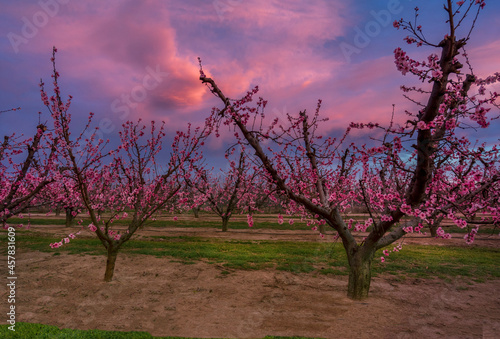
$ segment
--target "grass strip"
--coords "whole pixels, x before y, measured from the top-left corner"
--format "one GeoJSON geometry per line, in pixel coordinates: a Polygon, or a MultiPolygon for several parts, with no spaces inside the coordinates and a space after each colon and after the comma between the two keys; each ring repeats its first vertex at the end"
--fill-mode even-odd
{"type": "MultiPolygon", "coordinates": [[[[172,220],[161,220],[149,221],[144,225],[149,227],[190,228],[221,228],[223,223],[219,220],[208,220],[204,218],[190,219],[180,219],[176,221],[172,220]]],[[[285,222],[278,225],[277,217],[262,215],[256,215],[254,219],[254,224],[253,229],[293,230],[309,230],[312,228],[304,222],[297,220],[292,224],[285,222]]],[[[51,217],[49,218],[10,218],[8,223],[14,225],[22,224],[41,225],[65,225],[65,219],[60,217],[51,217]]],[[[459,233],[464,234],[470,232],[474,225],[462,229],[453,224],[446,223],[441,225],[444,231],[450,233],[459,233]]],[[[249,229],[248,223],[244,220],[233,218],[229,223],[229,229],[249,229]]],[[[490,225],[480,226],[478,234],[482,234],[487,235],[495,233],[497,229],[490,225]]],[[[77,217],[74,224],[77,224],[77,221],[82,220],[84,225],[88,225],[91,219],[77,217]]],[[[123,226],[127,225],[127,219],[115,221],[115,225],[119,225],[123,226]]],[[[355,220],[364,220],[364,218],[359,216],[355,220]]],[[[423,230],[429,233],[428,229],[423,230]]],[[[372,229],[368,227],[368,232],[372,229]]]]}
{"type": "MultiPolygon", "coordinates": [[[[341,243],[277,241],[242,241],[183,236],[178,237],[152,236],[139,240],[131,240],[123,245],[120,254],[139,254],[166,257],[187,264],[202,260],[210,263],[222,265],[230,269],[239,269],[252,270],[270,268],[297,273],[306,272],[321,274],[348,275],[346,255],[341,243]]],[[[486,279],[500,277],[500,249],[475,246],[466,247],[405,245],[400,252],[390,254],[383,264],[379,258],[383,256],[381,249],[376,253],[372,268],[373,276],[386,273],[396,276],[409,276],[446,279],[459,276],[480,282],[486,279]]],[[[60,241],[60,238],[29,231],[19,231],[16,240],[18,251],[39,251],[52,253],[58,256],[62,253],[75,254],[105,255],[105,249],[97,239],[82,238],[74,240],[58,249],[52,249],[48,246],[50,242],[60,241]]],[[[7,233],[1,232],[0,239],[6,240],[7,233]]],[[[7,248],[3,247],[0,252],[5,255],[7,248]]]]}
{"type": "MultiPolygon", "coordinates": [[[[218,220],[205,220],[201,219],[196,219],[184,220],[180,219],[176,221],[172,220],[158,220],[146,222],[145,226],[150,227],[156,227],[203,228],[222,228],[222,221],[218,220]]],[[[291,225],[287,222],[280,225],[276,220],[271,219],[271,221],[264,220],[260,220],[256,218],[253,229],[266,229],[289,230],[310,230],[311,228],[304,223],[299,221],[295,222],[291,225]]],[[[20,224],[27,225],[28,223],[32,225],[65,225],[65,218],[9,218],[8,223],[12,225],[16,225],[20,224]]],[[[241,220],[229,220],[229,229],[249,229],[248,222],[241,220]]],[[[90,223],[89,218],[77,218],[74,223],[76,225],[78,220],[83,220],[83,224],[86,225],[90,223]]],[[[127,225],[127,219],[115,221],[114,225],[127,225]]]]}
{"type": "MultiPolygon", "coordinates": [[[[97,338],[102,339],[119,339],[123,338],[138,339],[159,338],[168,339],[182,339],[187,337],[155,337],[146,332],[139,332],[135,331],[129,332],[114,331],[92,330],[62,329],[55,326],[20,322],[17,322],[15,326],[15,332],[8,329],[8,325],[0,325],[0,338],[17,339],[29,339],[33,338],[42,339],[68,339],[93,339],[97,338]]],[[[263,339],[309,339],[304,337],[285,337],[267,336],[263,339]]]]}

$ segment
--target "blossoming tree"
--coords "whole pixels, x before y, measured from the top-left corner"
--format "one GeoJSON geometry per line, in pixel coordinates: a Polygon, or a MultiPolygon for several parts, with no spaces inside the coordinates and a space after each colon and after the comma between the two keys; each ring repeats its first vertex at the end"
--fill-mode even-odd
{"type": "MultiPolygon", "coordinates": [[[[252,209],[254,197],[256,197],[255,186],[256,180],[258,173],[253,171],[249,163],[245,159],[243,151],[240,153],[237,161],[228,158],[236,151],[232,148],[231,154],[227,154],[226,157],[229,161],[229,169],[225,171],[221,170],[219,174],[213,173],[215,169],[206,170],[196,166],[198,180],[195,182],[188,180],[188,184],[198,192],[203,199],[200,203],[207,205],[209,209],[221,218],[222,222],[222,232],[228,231],[228,224],[231,217],[235,213],[241,213],[252,209]]],[[[249,227],[253,226],[253,220],[250,212],[248,218],[249,227]]]]}
{"type": "MultiPolygon", "coordinates": [[[[184,177],[191,173],[191,167],[202,155],[199,149],[210,130],[210,122],[202,130],[189,127],[185,132],[177,131],[168,154],[161,153],[166,135],[164,123],[159,127],[152,121],[149,129],[139,121],[135,123],[128,121],[123,124],[120,134],[121,144],[115,149],[105,152],[106,141],[95,139],[95,132],[88,140],[83,137],[85,130],[74,139],[70,129],[71,117],[70,111],[71,95],[66,103],[62,102],[58,81],[59,75],[55,67],[55,47],[52,59],[53,66],[54,94],[49,98],[42,85],[42,100],[51,112],[58,141],[57,147],[61,161],[65,169],[63,174],[73,180],[78,193],[91,221],[87,229],[95,234],[107,251],[107,260],[104,281],[112,281],[118,251],[147,221],[162,211],[172,209],[174,202],[177,208],[186,202],[183,191],[184,177]],[[127,224],[126,229],[120,229],[114,226],[118,220],[127,224]],[[159,161],[160,156],[169,159],[164,163],[159,161]],[[99,211],[107,211],[106,215],[99,215],[99,211]]],[[[56,248],[68,243],[76,234],[71,234],[66,238],[50,246],[56,248]]],[[[90,126],[92,118],[90,114],[86,129],[90,126]]]]}
{"type": "MultiPolygon", "coordinates": [[[[57,174],[57,159],[55,149],[55,141],[51,132],[47,130],[47,126],[41,123],[37,126],[37,130],[31,138],[26,138],[13,134],[9,136],[4,136],[4,140],[0,145],[0,222],[5,225],[6,221],[11,217],[20,214],[24,212],[35,203],[36,198],[43,192],[47,190],[48,186],[56,180],[57,174]]],[[[12,111],[17,111],[17,108],[0,112],[1,113],[12,111]]]]}
{"type": "Polygon", "coordinates": [[[65,213],[65,227],[72,227],[76,218],[85,208],[83,205],[81,198],[78,192],[78,187],[72,178],[65,176],[59,176],[58,180],[53,182],[50,186],[50,189],[45,190],[44,194],[37,197],[36,201],[41,205],[55,212],[57,217],[62,209],[65,213]]]}
{"type": "Polygon", "coordinates": [[[394,23],[394,27],[402,27],[410,32],[406,42],[439,50],[440,55],[431,54],[426,61],[421,62],[411,59],[400,47],[394,51],[396,67],[404,74],[413,74],[423,83],[422,87],[402,88],[406,93],[415,91],[428,97],[425,102],[418,102],[417,111],[409,113],[406,124],[397,115],[388,127],[375,123],[351,123],[344,135],[337,138],[319,136],[318,126],[326,120],[320,117],[321,100],[313,114],[302,110],[297,116],[288,116],[287,125],[280,124],[277,118],[267,124],[264,115],[267,102],[261,98],[252,104],[258,86],[240,100],[230,100],[213,79],[205,75],[200,63],[200,80],[223,102],[223,109],[213,108],[211,116],[217,123],[235,126],[239,132],[236,136],[237,141],[251,150],[247,155],[258,161],[278,190],[290,200],[289,211],[310,219],[310,223],[325,223],[335,230],[345,249],[349,266],[348,296],[356,300],[368,297],[371,278],[371,264],[377,250],[387,247],[409,232],[421,232],[421,226],[416,220],[430,222],[442,216],[452,218],[460,227],[467,227],[467,221],[474,222],[473,214],[478,211],[483,212],[480,222],[499,223],[500,212],[497,197],[499,186],[498,145],[475,146],[464,136],[459,135],[459,126],[474,123],[480,128],[488,128],[488,113],[493,106],[497,106],[498,93],[486,93],[485,87],[500,80],[499,73],[485,79],[478,79],[470,66],[467,75],[462,74],[463,65],[459,59],[469,62],[464,49],[470,37],[470,30],[464,38],[457,37],[457,28],[464,23],[464,18],[475,10],[476,17],[484,6],[484,1],[458,1],[459,12],[452,1],[448,0],[444,6],[449,26],[448,34],[436,44],[426,40],[421,27],[413,23],[401,20],[394,23]],[[359,146],[354,143],[348,144],[351,130],[367,128],[381,133],[380,144],[359,146]],[[363,222],[356,222],[347,216],[350,206],[362,203],[367,207],[369,217],[363,222]],[[360,242],[355,236],[355,232],[367,232],[360,242]],[[253,122],[260,117],[261,123],[253,122]]]}

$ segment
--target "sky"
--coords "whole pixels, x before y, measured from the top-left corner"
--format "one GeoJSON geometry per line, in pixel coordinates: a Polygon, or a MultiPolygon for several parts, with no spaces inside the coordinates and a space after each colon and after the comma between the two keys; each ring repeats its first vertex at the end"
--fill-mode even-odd
{"type": "MultiPolygon", "coordinates": [[[[325,135],[340,135],[350,122],[389,122],[394,103],[397,117],[404,117],[404,109],[415,110],[415,106],[404,98],[399,88],[401,84],[415,84],[415,79],[396,70],[393,50],[401,45],[414,59],[423,60],[431,53],[440,53],[435,49],[406,44],[402,39],[408,34],[393,27],[392,22],[401,18],[413,20],[415,6],[420,7],[419,22],[429,40],[438,43],[447,31],[443,1],[391,0],[255,0],[251,1],[233,0],[196,1],[192,0],[107,0],[43,0],[39,1],[10,0],[0,3],[0,110],[21,107],[19,111],[0,114],[0,136],[15,133],[30,134],[38,123],[38,111],[46,121],[47,112],[40,99],[38,84],[42,78],[50,90],[52,45],[58,48],[56,60],[63,97],[73,95],[71,110],[76,131],[85,123],[89,112],[95,112],[94,126],[99,126],[104,139],[117,140],[119,127],[125,120],[165,121],[168,132],[185,129],[188,123],[201,127],[212,106],[221,104],[199,80],[198,56],[202,58],[205,73],[214,79],[229,98],[239,98],[256,85],[261,89],[258,95],[269,101],[266,111],[269,116],[281,118],[304,109],[314,111],[318,99],[323,99],[322,115],[331,119],[319,127],[325,135]]],[[[500,27],[498,20],[500,1],[486,0],[486,7],[481,13],[467,48],[475,73],[481,77],[500,71],[500,27]]],[[[215,154],[224,148],[226,139],[212,140],[208,145],[207,154],[215,154]]],[[[480,137],[489,142],[498,141],[498,122],[480,137]]],[[[471,20],[464,22],[457,35],[466,33],[471,20]]]]}

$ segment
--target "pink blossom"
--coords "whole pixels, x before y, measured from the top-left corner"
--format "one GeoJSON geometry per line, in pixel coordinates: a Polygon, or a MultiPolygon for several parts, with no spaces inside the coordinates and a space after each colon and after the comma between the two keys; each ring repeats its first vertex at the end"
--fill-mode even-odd
{"type": "Polygon", "coordinates": [[[393,219],[394,218],[390,215],[384,215],[382,216],[381,217],[381,221],[392,221],[393,219]]]}
{"type": "Polygon", "coordinates": [[[417,124],[417,128],[421,130],[425,130],[429,129],[428,125],[423,121],[419,121],[417,124]]]}
{"type": "Polygon", "coordinates": [[[409,226],[402,229],[407,233],[413,233],[413,227],[411,226],[409,226]]]}
{"type": "Polygon", "coordinates": [[[282,217],[280,213],[278,216],[278,224],[281,224],[279,225],[283,224],[284,220],[283,219],[283,215],[282,217]]]}
{"type": "Polygon", "coordinates": [[[451,235],[450,234],[445,232],[441,227],[437,227],[439,228],[436,231],[436,235],[437,233],[436,237],[439,238],[439,237],[445,239],[450,239],[451,237],[451,235]]]}
{"type": "Polygon", "coordinates": [[[467,244],[469,244],[469,245],[473,243],[476,235],[478,231],[479,227],[480,226],[476,226],[475,228],[471,230],[471,232],[465,235],[464,238],[465,239],[467,244]]]}
{"type": "Polygon", "coordinates": [[[254,224],[253,217],[251,214],[248,214],[247,217],[247,222],[249,226],[249,227],[253,227],[254,224]]]}
{"type": "Polygon", "coordinates": [[[438,70],[433,70],[432,73],[432,77],[437,79],[438,80],[443,76],[442,71],[438,70]]]}

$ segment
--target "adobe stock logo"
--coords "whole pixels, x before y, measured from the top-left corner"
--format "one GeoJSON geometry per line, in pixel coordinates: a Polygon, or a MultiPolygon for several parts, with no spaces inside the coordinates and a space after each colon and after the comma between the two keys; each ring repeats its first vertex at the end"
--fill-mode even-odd
{"type": "Polygon", "coordinates": [[[244,1],[240,0],[214,0],[212,4],[221,22],[224,20],[224,14],[227,12],[231,12],[244,1]]]}
{"type": "Polygon", "coordinates": [[[51,18],[55,17],[59,13],[60,5],[68,4],[69,0],[43,0],[38,2],[41,9],[37,11],[32,15],[31,20],[28,18],[23,16],[21,19],[23,23],[20,34],[17,34],[13,32],[8,32],[7,37],[16,55],[19,51],[19,46],[23,44],[27,44],[29,40],[36,37],[40,29],[46,26],[51,18]]]}
{"type": "Polygon", "coordinates": [[[132,88],[129,94],[127,93],[122,93],[119,99],[115,99],[111,104],[111,109],[113,113],[122,113],[119,117],[121,121],[125,121],[129,115],[131,110],[136,108],[138,103],[144,102],[148,95],[148,91],[152,91],[158,87],[163,81],[163,79],[169,76],[169,72],[164,72],[160,70],[160,65],[156,65],[156,68],[146,67],[146,74],[143,78],[142,83],[132,88]]]}
{"type": "MultiPolygon", "coordinates": [[[[148,92],[152,91],[159,87],[162,82],[169,76],[169,73],[161,70],[160,65],[156,65],[155,68],[149,66],[145,67],[146,73],[142,78],[142,82],[134,87],[127,93],[122,93],[119,98],[115,99],[110,106],[112,113],[119,114],[118,117],[121,122],[125,122],[129,116],[131,112],[133,112],[138,105],[146,100],[148,96],[148,92]]],[[[91,139],[94,134],[95,145],[97,144],[99,139],[105,139],[105,135],[114,132],[117,127],[111,119],[104,117],[99,121],[98,128],[87,130],[83,133],[84,138],[91,139]]]]}
{"type": "MultiPolygon", "coordinates": [[[[106,140],[105,136],[110,134],[117,130],[121,125],[121,123],[125,122],[131,113],[135,110],[139,103],[143,102],[148,98],[148,93],[158,88],[165,78],[169,77],[169,73],[161,70],[160,65],[156,65],[155,68],[148,66],[145,68],[146,72],[142,79],[141,83],[134,86],[131,90],[121,94],[118,98],[113,101],[110,106],[112,112],[119,115],[120,124],[117,126],[114,121],[107,117],[100,118],[96,128],[85,129],[82,134],[83,139],[91,140],[93,147],[99,144],[100,140],[106,140]]],[[[78,151],[82,150],[80,147],[78,151]]]]}
{"type": "Polygon", "coordinates": [[[381,33],[382,29],[390,25],[396,18],[394,16],[402,12],[403,8],[399,0],[389,0],[386,8],[379,11],[370,10],[370,14],[373,19],[369,21],[361,28],[358,26],[354,27],[355,34],[353,39],[352,44],[345,42],[340,43],[340,48],[345,59],[349,64],[351,61],[351,56],[354,54],[358,54],[369,45],[373,38],[377,37],[381,33]]]}

